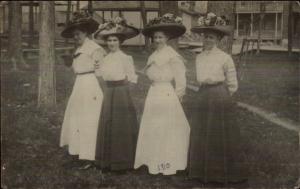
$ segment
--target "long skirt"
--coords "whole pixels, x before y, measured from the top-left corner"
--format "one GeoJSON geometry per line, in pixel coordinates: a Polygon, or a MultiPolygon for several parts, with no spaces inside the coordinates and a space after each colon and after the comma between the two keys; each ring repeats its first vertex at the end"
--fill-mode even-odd
{"type": "Polygon", "coordinates": [[[71,155],[79,155],[79,159],[95,160],[96,141],[97,135],[98,125],[102,103],[103,97],[102,91],[98,82],[94,74],[86,74],[82,75],[77,75],[72,92],[67,105],[63,122],[61,133],[60,142],[60,147],[68,145],[68,150],[71,155]]]}
{"type": "Polygon", "coordinates": [[[189,166],[189,177],[199,179],[206,183],[211,182],[227,183],[232,182],[239,182],[245,180],[245,173],[242,169],[239,142],[240,133],[239,128],[235,123],[234,118],[235,111],[234,104],[225,85],[223,83],[218,85],[205,87],[200,90],[194,104],[193,111],[191,118],[191,134],[190,141],[189,166]]]}
{"type": "Polygon", "coordinates": [[[96,157],[97,163],[100,168],[114,170],[122,170],[133,169],[134,159],[138,130],[138,126],[136,112],[132,100],[130,96],[129,89],[127,82],[123,80],[119,81],[106,81],[106,85],[104,93],[104,97],[98,132],[97,137],[96,157]]]}
{"type": "Polygon", "coordinates": [[[189,142],[190,128],[183,109],[171,83],[155,83],[150,88],[146,99],[145,106],[140,126],[135,162],[135,168],[145,165],[148,166],[148,169],[151,174],[156,174],[161,173],[165,175],[169,175],[176,174],[176,170],[184,170],[187,166],[187,162],[189,142]]]}

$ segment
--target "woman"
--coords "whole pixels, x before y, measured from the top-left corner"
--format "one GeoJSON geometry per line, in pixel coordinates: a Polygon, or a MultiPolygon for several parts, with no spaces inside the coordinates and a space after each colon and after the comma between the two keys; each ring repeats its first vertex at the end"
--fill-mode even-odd
{"type": "Polygon", "coordinates": [[[134,69],[133,58],[123,52],[120,48],[123,41],[139,34],[139,30],[126,24],[125,20],[117,16],[116,20],[100,25],[99,29],[95,34],[95,38],[99,37],[106,41],[109,51],[108,55],[104,59],[103,63],[100,67],[100,74],[106,84],[106,88],[104,92],[104,98],[100,120],[96,152],[97,165],[100,169],[105,170],[120,171],[122,172],[133,168],[134,158],[138,129],[136,113],[129,91],[129,83],[137,83],[137,76],[134,69]]]}
{"type": "Polygon", "coordinates": [[[74,38],[75,41],[78,47],[74,53],[72,66],[76,76],[75,83],[67,105],[63,122],[60,140],[60,147],[67,145],[70,155],[79,155],[79,159],[91,160],[95,160],[96,140],[98,127],[98,123],[102,104],[103,96],[102,91],[98,83],[98,81],[95,75],[95,66],[101,62],[103,58],[104,50],[94,42],[87,37],[97,30],[99,24],[85,13],[75,12],[73,19],[67,27],[63,31],[61,35],[65,38],[74,38]]]}
{"type": "Polygon", "coordinates": [[[177,17],[176,20],[172,14],[167,14],[162,17],[152,20],[142,31],[144,35],[153,39],[156,49],[149,58],[145,70],[148,77],[152,82],[146,100],[141,122],[136,153],[135,169],[143,165],[147,165],[150,173],[155,174],[161,173],[164,175],[169,175],[176,174],[176,170],[184,170],[187,165],[187,158],[190,128],[182,107],[180,101],[185,93],[186,83],[185,72],[185,68],[182,57],[172,48],[167,45],[167,41],[180,36],[185,33],[186,29],[181,23],[181,19],[177,17]],[[171,82],[175,80],[175,90],[171,82]]]}
{"type": "Polygon", "coordinates": [[[197,33],[204,33],[204,38],[203,42],[204,48],[203,52],[196,57],[196,65],[197,81],[200,87],[199,91],[195,100],[191,124],[190,152],[189,155],[189,177],[199,179],[205,183],[215,183],[226,184],[232,182],[244,181],[244,176],[240,169],[239,150],[239,129],[234,123],[232,115],[234,115],[233,103],[231,97],[237,90],[238,86],[235,66],[231,56],[219,49],[217,46],[222,37],[230,34],[231,28],[227,25],[227,21],[220,17],[217,17],[214,13],[210,13],[205,17],[200,17],[198,21],[198,25],[190,30],[197,33]]]}

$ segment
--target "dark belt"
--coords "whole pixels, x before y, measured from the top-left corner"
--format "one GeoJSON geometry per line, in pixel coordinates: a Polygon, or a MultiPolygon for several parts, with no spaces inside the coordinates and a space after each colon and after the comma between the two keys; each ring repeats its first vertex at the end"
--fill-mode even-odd
{"type": "Polygon", "coordinates": [[[86,71],[88,72],[75,73],[78,75],[83,75],[88,74],[95,73],[95,71],[86,71]]]}
{"type": "Polygon", "coordinates": [[[202,85],[198,88],[201,90],[215,87],[219,86],[224,85],[224,82],[217,82],[219,83],[209,84],[200,84],[202,85]]]}
{"type": "Polygon", "coordinates": [[[107,88],[108,87],[114,87],[127,85],[127,80],[123,79],[125,80],[111,81],[106,81],[107,88]]]}

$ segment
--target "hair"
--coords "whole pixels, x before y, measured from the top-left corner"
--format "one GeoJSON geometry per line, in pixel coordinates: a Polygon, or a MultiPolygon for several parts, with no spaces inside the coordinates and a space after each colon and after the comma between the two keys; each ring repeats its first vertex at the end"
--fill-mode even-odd
{"type": "Polygon", "coordinates": [[[151,38],[153,41],[154,35],[156,32],[160,32],[164,33],[164,34],[168,40],[170,40],[172,35],[171,36],[171,32],[161,30],[157,30],[155,31],[151,34],[151,38]]]}
{"type": "Polygon", "coordinates": [[[115,34],[110,34],[112,35],[107,35],[102,38],[106,41],[108,40],[108,37],[113,36],[118,38],[120,43],[120,45],[125,41],[125,37],[121,35],[115,34]]]}
{"type": "Polygon", "coordinates": [[[90,34],[90,33],[86,27],[77,27],[73,30],[78,30],[84,33],[89,34],[90,34]]]}
{"type": "Polygon", "coordinates": [[[209,33],[213,33],[217,35],[219,41],[221,41],[225,35],[221,32],[219,32],[215,30],[210,30],[206,32],[209,33]]]}

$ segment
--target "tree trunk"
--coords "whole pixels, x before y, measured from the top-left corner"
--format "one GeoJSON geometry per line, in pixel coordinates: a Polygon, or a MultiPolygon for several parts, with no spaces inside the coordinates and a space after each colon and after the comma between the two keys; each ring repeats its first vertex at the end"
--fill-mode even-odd
{"type": "Polygon", "coordinates": [[[55,79],[55,51],[54,47],[55,31],[55,8],[54,1],[40,1],[40,20],[39,45],[40,49],[39,54],[39,75],[38,98],[38,107],[46,108],[50,108],[56,106],[56,92],[55,88],[56,84],[55,79]]]}
{"type": "Polygon", "coordinates": [[[162,7],[163,6],[162,3],[164,1],[158,1],[159,3],[159,9],[158,16],[161,17],[162,15],[162,10],[163,12],[162,7]]]}
{"type": "MultiPolygon", "coordinates": [[[[143,27],[145,27],[147,23],[147,15],[145,7],[145,3],[144,1],[140,1],[141,13],[143,23],[143,27]]],[[[149,47],[149,42],[150,42],[148,37],[145,36],[145,49],[148,49],[149,47]]]]}
{"type": "Polygon", "coordinates": [[[91,0],[89,0],[88,3],[88,12],[91,14],[89,15],[93,15],[93,5],[91,0]]]}
{"type": "Polygon", "coordinates": [[[265,5],[263,2],[260,2],[260,12],[259,16],[260,16],[259,22],[258,35],[258,40],[257,49],[257,53],[260,53],[260,45],[262,40],[261,39],[261,34],[263,21],[264,17],[265,5]]]}
{"type": "Polygon", "coordinates": [[[80,1],[76,1],[76,11],[79,11],[80,9],[80,1]]]}
{"type": "MultiPolygon", "coordinates": [[[[233,28],[233,26],[235,22],[235,15],[234,17],[235,11],[234,13],[235,7],[235,2],[233,1],[208,1],[208,3],[207,8],[208,12],[212,12],[216,14],[218,16],[225,16],[228,20],[229,18],[229,23],[233,28]]],[[[226,36],[221,40],[219,44],[219,48],[223,50],[229,54],[232,54],[232,48],[233,42],[234,30],[232,30],[232,32],[230,36],[226,36]]]]}
{"type": "Polygon", "coordinates": [[[13,72],[18,70],[17,64],[19,63],[23,63],[24,65],[24,61],[22,53],[22,30],[20,27],[22,24],[22,12],[21,5],[19,1],[10,1],[9,5],[9,9],[11,20],[10,24],[9,25],[9,39],[8,56],[9,60],[12,64],[13,68],[13,72]]]}
{"type": "MultiPolygon", "coordinates": [[[[71,1],[67,1],[67,5],[66,20],[66,26],[69,24],[70,20],[71,6],[71,1]]],[[[65,42],[66,43],[68,43],[68,39],[66,37],[65,42]]]]}
{"type": "Polygon", "coordinates": [[[288,4],[289,2],[288,7],[289,7],[288,10],[288,55],[291,56],[292,54],[292,46],[293,42],[292,44],[293,36],[293,18],[292,5],[293,1],[289,1],[288,4]]]}
{"type": "MultiPolygon", "coordinates": [[[[160,1],[160,15],[162,16],[167,13],[171,13],[175,15],[178,15],[178,1],[160,1]]],[[[178,50],[178,38],[175,39],[170,40],[169,39],[168,44],[171,46],[176,50],[178,50]]]]}
{"type": "Polygon", "coordinates": [[[34,38],[34,15],[33,13],[34,3],[35,2],[31,1],[29,3],[29,37],[30,35],[29,40],[29,45],[32,49],[33,46],[34,38]]]}

